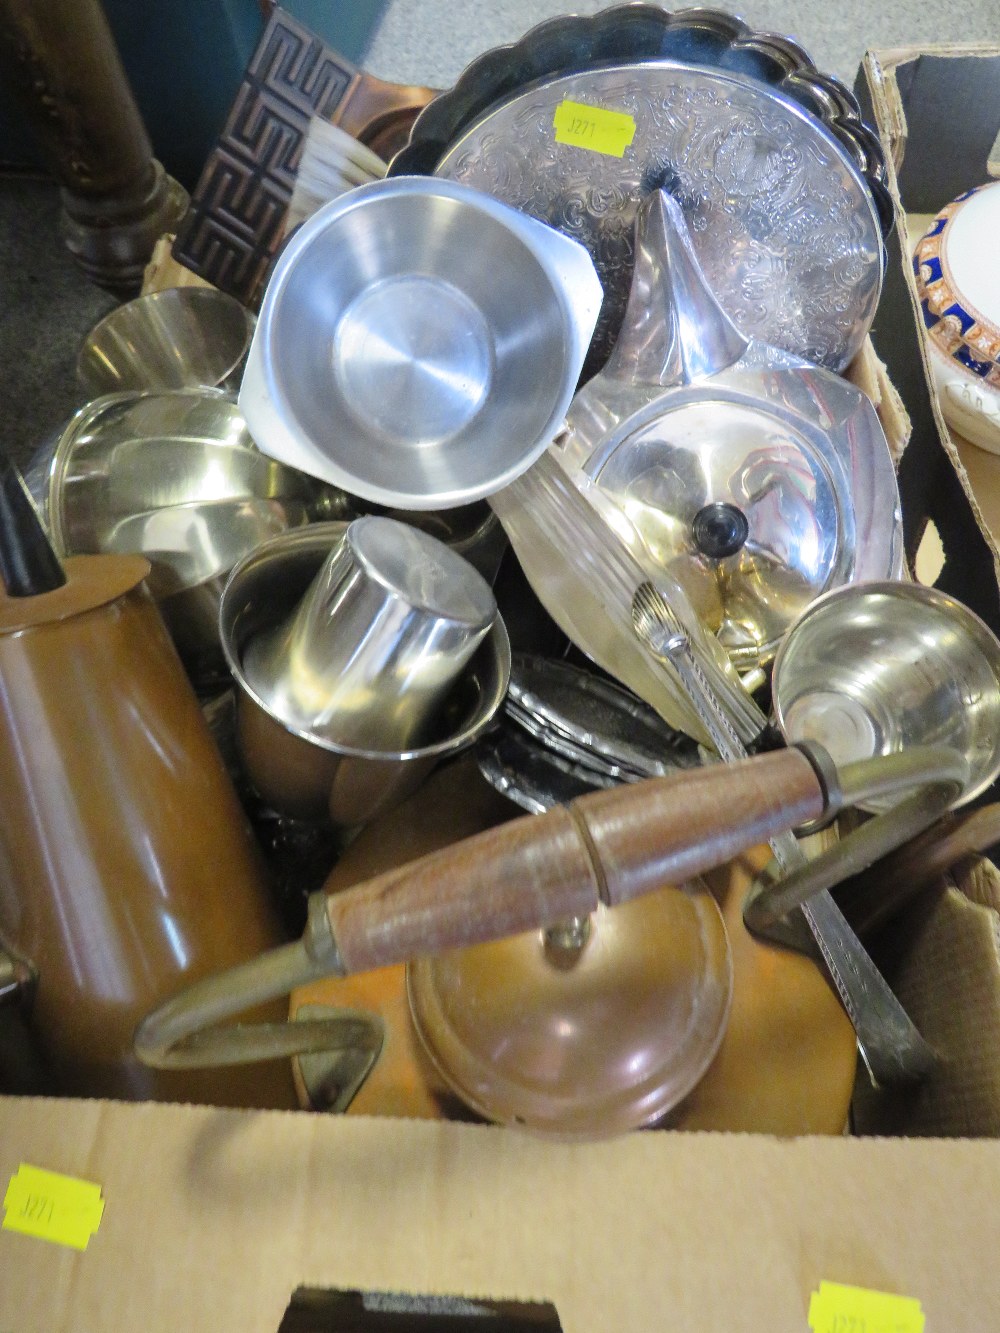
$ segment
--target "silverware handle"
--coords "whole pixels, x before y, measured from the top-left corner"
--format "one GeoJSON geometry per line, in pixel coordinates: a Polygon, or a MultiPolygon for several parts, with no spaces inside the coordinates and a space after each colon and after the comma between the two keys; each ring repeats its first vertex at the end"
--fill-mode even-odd
{"type": "MultiPolygon", "coordinates": [[[[691,702],[713,742],[721,758],[726,762],[738,762],[748,757],[748,751],[726,709],[710,684],[690,644],[686,642],[671,658],[691,702]]],[[[785,830],[768,839],[768,843],[778,867],[787,876],[806,864],[806,859],[792,830],[785,830]]]]}
{"type": "Polygon", "coordinates": [[[846,1011],[851,1018],[857,1037],[859,1051],[874,1085],[880,1086],[918,1080],[929,1072],[936,1062],[936,1056],[908,1016],[828,892],[824,890],[811,898],[802,909],[846,1011]]]}
{"type": "MultiPolygon", "coordinates": [[[[936,1059],[827,890],[844,875],[844,854],[836,847],[810,864],[792,832],[787,829],[770,838],[768,842],[784,878],[765,894],[802,907],[807,924],[824,959],[832,981],[855,1030],[860,1053],[875,1085],[917,1080],[928,1072],[936,1059]],[[811,868],[818,863],[829,877],[820,879],[811,868]],[[809,886],[804,894],[794,892],[803,882],[809,886]]],[[[718,697],[714,694],[686,640],[670,655],[694,706],[724,761],[734,761],[747,754],[718,697]]],[[[946,785],[944,803],[935,805],[931,820],[944,811],[955,790],[946,785]]]]}
{"type": "MultiPolygon", "coordinates": [[[[690,645],[686,643],[683,648],[671,655],[671,660],[681,679],[690,701],[723,760],[733,762],[747,758],[748,750],[732,719],[709,682],[690,645]]],[[[760,735],[761,727],[756,730],[755,735],[760,735]]]]}
{"type": "Polygon", "coordinates": [[[731,681],[723,672],[719,671],[711,660],[701,657],[691,647],[691,659],[702,678],[704,684],[717,702],[730,730],[744,747],[756,741],[766,729],[768,724],[767,717],[757,704],[746,685],[738,678],[731,681]]]}

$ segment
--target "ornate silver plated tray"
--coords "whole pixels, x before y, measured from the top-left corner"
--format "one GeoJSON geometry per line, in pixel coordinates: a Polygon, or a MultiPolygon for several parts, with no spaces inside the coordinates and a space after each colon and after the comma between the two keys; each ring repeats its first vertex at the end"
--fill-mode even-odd
{"type": "Polygon", "coordinates": [[[681,203],[701,267],[725,311],[743,333],[836,371],[845,368],[864,339],[878,302],[885,265],[879,214],[863,173],[824,124],[778,88],[727,71],[658,60],[597,68],[547,79],[522,90],[472,124],[439,162],[435,174],[471,185],[546,222],[588,246],[606,293],[587,369],[591,374],[604,363],[621,325],[631,280],[635,213],[641,200],[653,190],[664,189],[681,203]],[[630,116],[635,122],[635,135],[621,157],[555,141],[554,114],[564,101],[630,116]]]}
{"type": "Polygon", "coordinates": [[[841,81],[817,70],[810,56],[794,40],[778,34],[756,31],[736,15],[709,8],[689,8],[673,12],[654,4],[630,3],[610,7],[593,15],[562,15],[539,23],[516,42],[484,52],[464,70],[454,87],[435,98],[418,116],[407,143],[390,163],[389,175],[431,174],[448,149],[477,118],[530,83],[611,63],[664,59],[734,72],[784,90],[791,99],[824,122],[862,172],[874,196],[886,236],[894,223],[893,205],[885,185],[886,171],[880,140],[863,122],[858,101],[841,81]]]}

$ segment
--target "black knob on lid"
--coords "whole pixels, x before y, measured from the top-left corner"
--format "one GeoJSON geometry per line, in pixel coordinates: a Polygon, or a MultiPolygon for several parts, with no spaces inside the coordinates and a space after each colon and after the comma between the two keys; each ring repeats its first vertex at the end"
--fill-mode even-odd
{"type": "Polygon", "coordinates": [[[736,554],[745,544],[749,536],[749,522],[743,511],[733,504],[720,502],[707,505],[697,512],[692,522],[692,534],[695,545],[700,553],[711,559],[721,559],[736,554]]]}

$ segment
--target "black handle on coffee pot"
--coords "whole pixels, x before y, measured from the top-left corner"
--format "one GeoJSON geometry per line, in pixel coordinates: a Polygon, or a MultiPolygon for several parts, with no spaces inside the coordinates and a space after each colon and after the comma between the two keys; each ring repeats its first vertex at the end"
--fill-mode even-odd
{"type": "Polygon", "coordinates": [[[0,577],[10,597],[30,597],[53,591],[66,583],[64,571],[44,529],[19,468],[10,458],[0,454],[0,577]]]}

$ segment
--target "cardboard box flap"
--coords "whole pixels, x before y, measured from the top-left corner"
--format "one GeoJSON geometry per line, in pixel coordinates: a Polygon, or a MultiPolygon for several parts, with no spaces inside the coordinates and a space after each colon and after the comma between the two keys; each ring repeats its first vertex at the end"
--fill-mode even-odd
{"type": "Polygon", "coordinates": [[[21,1333],[96,1333],[100,1330],[276,1333],[294,1291],[300,1286],[552,1302],[566,1333],[661,1329],[684,1333],[729,1329],[805,1333],[810,1294],[826,1279],[918,1298],[931,1329],[973,1333],[1000,1326],[1000,1277],[993,1233],[1000,1144],[645,1133],[589,1145],[553,1145],[513,1131],[476,1126],[171,1106],[10,1099],[0,1102],[0,1175],[5,1183],[23,1161],[99,1183],[106,1203],[101,1226],[84,1253],[0,1229],[0,1328],[21,1333]]]}
{"type": "Polygon", "coordinates": [[[876,956],[896,994],[939,1058],[938,1068],[917,1087],[875,1091],[866,1080],[858,1079],[853,1102],[853,1128],[859,1134],[1000,1136],[1000,913],[1000,873],[990,861],[978,858],[965,868],[956,884],[946,881],[901,915],[881,941],[876,956]]]}
{"type": "MultiPolygon", "coordinates": [[[[961,189],[985,179],[986,161],[998,128],[997,121],[1000,57],[980,47],[949,47],[925,56],[916,49],[866,54],[855,88],[865,119],[878,126],[888,160],[888,186],[897,204],[897,225],[887,241],[888,260],[881,302],[873,324],[872,338],[887,366],[889,377],[905,404],[912,430],[898,469],[907,557],[912,568],[928,522],[935,526],[944,552],[944,565],[936,585],[971,607],[1000,634],[1000,560],[967,476],[950,442],[931,392],[903,210],[914,205],[900,185],[914,161],[930,172],[930,163],[950,163],[947,169],[963,172],[961,189]],[[969,79],[978,87],[991,81],[983,112],[972,117],[978,128],[970,134],[957,112],[945,114],[940,99],[935,109],[915,110],[918,67],[939,99],[969,79]]],[[[935,211],[961,190],[936,197],[930,211],[935,211]]],[[[930,192],[944,185],[940,173],[930,192]]]]}
{"type": "Polygon", "coordinates": [[[996,76],[996,49],[977,44],[937,47],[932,54],[909,48],[865,56],[871,80],[880,89],[885,113],[881,124],[892,127],[889,150],[897,170],[900,197],[908,212],[933,213],[972,185],[986,179],[1000,128],[1000,81],[996,76]],[[907,157],[905,149],[908,140],[920,145],[933,142],[938,150],[931,155],[920,153],[907,157]]]}
{"type": "Polygon", "coordinates": [[[889,377],[885,363],[878,357],[870,337],[866,337],[861,347],[845,373],[845,377],[868,396],[875,408],[885,433],[893,463],[897,468],[909,441],[912,430],[911,423],[901,396],[889,377]]]}

